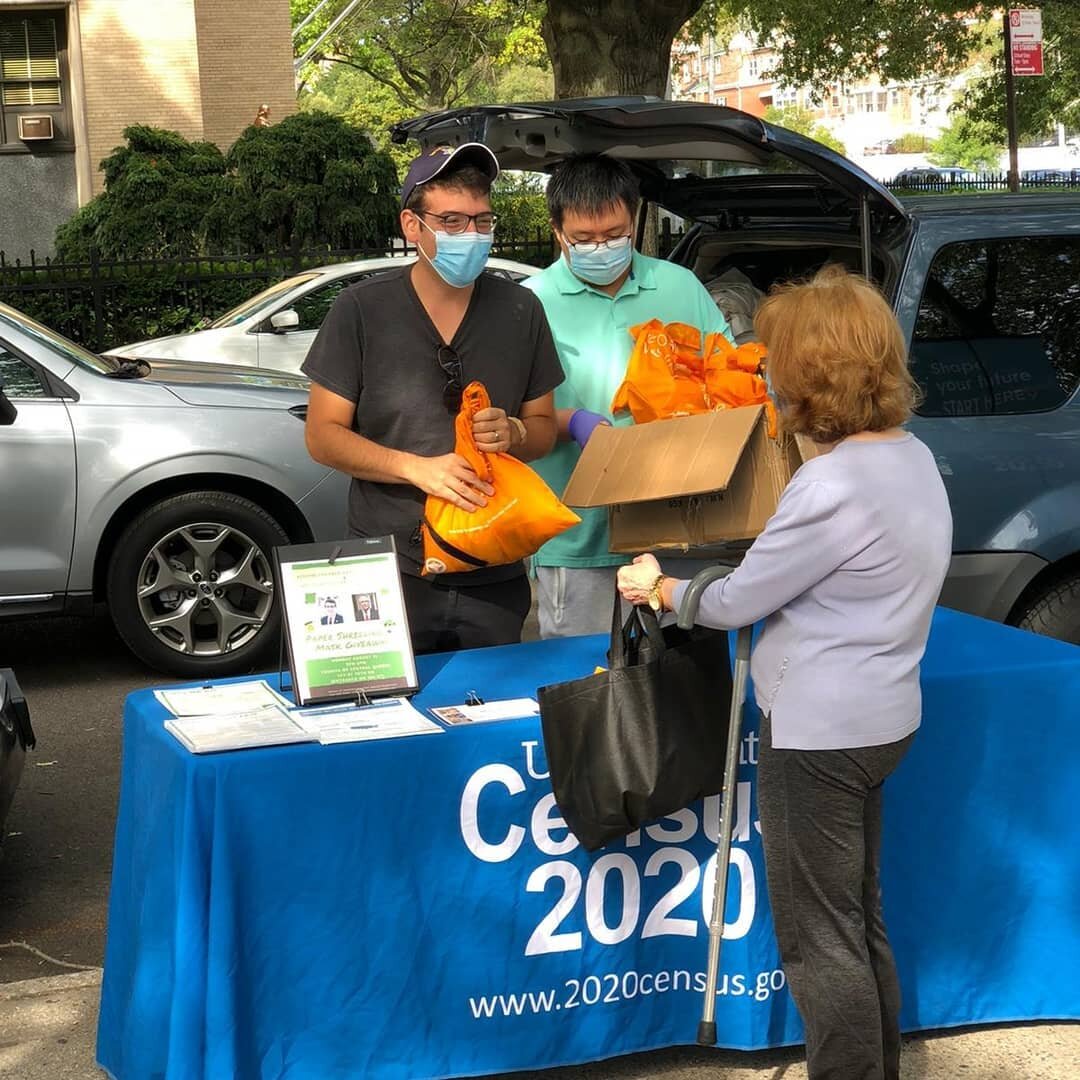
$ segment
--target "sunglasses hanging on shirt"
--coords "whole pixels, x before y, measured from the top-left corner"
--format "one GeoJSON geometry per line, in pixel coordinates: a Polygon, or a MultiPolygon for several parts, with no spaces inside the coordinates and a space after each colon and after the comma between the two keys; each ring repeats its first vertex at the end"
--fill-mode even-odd
{"type": "Polygon", "coordinates": [[[456,415],[460,410],[462,402],[463,388],[463,370],[461,361],[456,352],[451,346],[441,345],[437,348],[436,357],[437,363],[448,379],[443,390],[443,404],[449,414],[456,415]]]}

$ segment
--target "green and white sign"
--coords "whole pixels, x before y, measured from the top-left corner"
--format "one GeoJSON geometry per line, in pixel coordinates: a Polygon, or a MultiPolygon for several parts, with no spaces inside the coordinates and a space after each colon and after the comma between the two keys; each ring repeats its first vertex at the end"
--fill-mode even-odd
{"type": "Polygon", "coordinates": [[[407,693],[417,689],[417,678],[394,543],[392,537],[355,539],[335,544],[301,545],[277,549],[284,609],[285,631],[298,705],[357,697],[407,693]]]}

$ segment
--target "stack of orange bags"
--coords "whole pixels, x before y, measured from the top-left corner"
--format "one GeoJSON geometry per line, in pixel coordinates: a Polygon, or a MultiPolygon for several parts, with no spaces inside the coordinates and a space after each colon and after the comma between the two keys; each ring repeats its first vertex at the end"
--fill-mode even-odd
{"type": "Polygon", "coordinates": [[[612,401],[612,413],[629,411],[638,425],[655,420],[744,406],[765,405],[770,436],[776,436],[776,414],[763,375],[766,351],[762,344],[750,341],[736,348],[720,333],[702,334],[697,328],[681,323],[664,324],[657,318],[629,329],[635,341],[624,380],[612,401]]]}

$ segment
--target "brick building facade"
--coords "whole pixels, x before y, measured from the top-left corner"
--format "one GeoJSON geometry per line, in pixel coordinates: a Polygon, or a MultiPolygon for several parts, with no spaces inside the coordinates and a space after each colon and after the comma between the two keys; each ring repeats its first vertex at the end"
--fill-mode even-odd
{"type": "Polygon", "coordinates": [[[269,105],[271,122],[296,110],[289,0],[52,0],[0,0],[0,248],[11,257],[48,253],[56,227],[103,188],[99,162],[122,142],[122,129],[135,122],[175,130],[190,139],[207,139],[226,149],[255,116],[260,104],[269,105]]]}

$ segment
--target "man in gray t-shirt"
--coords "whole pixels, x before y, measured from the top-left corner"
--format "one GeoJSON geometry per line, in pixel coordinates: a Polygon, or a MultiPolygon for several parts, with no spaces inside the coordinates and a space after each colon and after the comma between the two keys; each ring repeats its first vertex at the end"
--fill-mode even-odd
{"type": "Polygon", "coordinates": [[[564,378],[542,307],[533,294],[513,283],[483,272],[494,228],[488,189],[499,169],[491,151],[476,143],[453,150],[437,150],[415,159],[403,184],[401,226],[407,241],[419,250],[418,262],[361,281],[341,294],[329,312],[302,368],[313,382],[307,420],[307,445],[313,458],[353,476],[349,497],[349,534],[356,536],[393,535],[397,542],[414,649],[419,653],[517,642],[532,599],[522,563],[423,578],[419,528],[427,494],[436,494],[466,509],[484,505],[491,490],[454,451],[454,422],[464,386],[476,379],[486,386],[493,407],[476,415],[473,431],[480,447],[531,461],[550,452],[557,434],[552,391],[564,378]]]}

